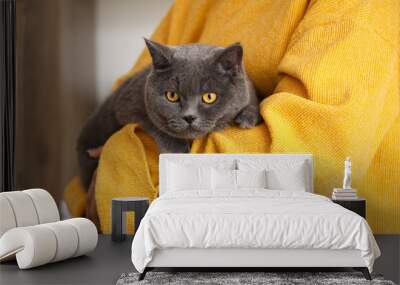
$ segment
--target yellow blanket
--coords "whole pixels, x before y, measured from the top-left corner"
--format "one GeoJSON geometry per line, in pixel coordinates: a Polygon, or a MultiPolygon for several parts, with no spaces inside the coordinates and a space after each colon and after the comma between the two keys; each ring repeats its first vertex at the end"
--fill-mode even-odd
{"type": "MultiPolygon", "coordinates": [[[[353,184],[358,190],[358,194],[367,199],[367,218],[374,232],[383,234],[400,233],[400,133],[399,58],[400,6],[399,1],[348,0],[344,1],[269,0],[257,1],[240,0],[198,1],[178,0],[163,19],[151,39],[167,44],[176,45],[194,42],[209,43],[225,46],[238,41],[243,44],[245,65],[252,80],[265,97],[272,94],[261,102],[261,113],[265,124],[250,130],[233,128],[211,134],[194,142],[191,152],[228,152],[313,153],[315,158],[315,192],[329,196],[333,188],[342,186],[343,162],[346,156],[351,156],[353,164],[353,184]]],[[[128,125],[110,138],[104,147],[99,166],[96,187],[96,199],[102,230],[110,233],[110,217],[111,197],[118,196],[146,195],[152,199],[157,196],[158,178],[158,151],[154,141],[135,125],[128,125]]],[[[145,50],[132,70],[116,82],[115,88],[124,80],[151,62],[148,52],[145,50]]],[[[65,197],[70,208],[74,207],[77,197],[83,197],[76,180],[67,190],[65,197]]]]}

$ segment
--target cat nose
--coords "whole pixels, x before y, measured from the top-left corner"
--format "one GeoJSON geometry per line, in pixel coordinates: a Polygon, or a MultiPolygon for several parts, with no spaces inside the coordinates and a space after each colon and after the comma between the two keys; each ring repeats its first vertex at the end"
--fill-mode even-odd
{"type": "Polygon", "coordinates": [[[186,115],[188,116],[184,116],[183,119],[189,124],[191,124],[196,118],[197,117],[190,115],[186,115]]]}

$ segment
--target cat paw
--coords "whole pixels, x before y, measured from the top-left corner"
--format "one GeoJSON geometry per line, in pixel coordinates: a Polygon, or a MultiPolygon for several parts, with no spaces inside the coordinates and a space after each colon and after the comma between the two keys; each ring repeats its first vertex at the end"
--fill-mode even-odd
{"type": "Polygon", "coordinates": [[[234,121],[242,128],[251,128],[255,126],[260,122],[261,122],[261,117],[259,113],[257,108],[248,107],[241,111],[236,117],[234,121]]]}

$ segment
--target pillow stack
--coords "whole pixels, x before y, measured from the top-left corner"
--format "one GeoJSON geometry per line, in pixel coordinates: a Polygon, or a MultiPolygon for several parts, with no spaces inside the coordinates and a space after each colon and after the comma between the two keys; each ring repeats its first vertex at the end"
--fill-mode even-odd
{"type": "Polygon", "coordinates": [[[59,221],[59,213],[55,202],[49,193],[42,189],[29,189],[31,190],[7,192],[0,193],[0,261],[16,259],[20,269],[25,269],[82,255],[91,251],[96,247],[98,238],[97,230],[95,226],[90,220],[82,218],[71,219],[63,221],[59,221]]]}
{"type": "Polygon", "coordinates": [[[238,160],[223,162],[219,161],[217,165],[211,162],[201,163],[190,163],[190,160],[183,163],[169,162],[168,166],[167,191],[185,191],[189,190],[208,191],[217,191],[219,190],[232,191],[252,188],[274,190],[301,191],[306,191],[309,187],[310,181],[307,181],[307,166],[304,160],[295,161],[289,160],[270,161],[253,159],[236,159],[238,160]]]}

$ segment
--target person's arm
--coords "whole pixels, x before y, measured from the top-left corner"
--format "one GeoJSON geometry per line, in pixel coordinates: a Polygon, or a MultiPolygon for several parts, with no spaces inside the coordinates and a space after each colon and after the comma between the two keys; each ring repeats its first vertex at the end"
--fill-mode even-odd
{"type": "Polygon", "coordinates": [[[259,127],[243,132],[234,128],[212,134],[205,138],[195,141],[192,152],[258,152],[285,153],[313,153],[315,161],[317,192],[329,195],[334,185],[341,180],[343,162],[346,156],[351,156],[355,170],[353,174],[356,183],[362,181],[371,165],[379,146],[399,115],[398,75],[399,57],[396,48],[398,26],[394,28],[391,23],[399,10],[397,6],[379,7],[367,1],[349,1],[339,5],[337,1],[314,1],[310,5],[305,15],[292,36],[286,51],[279,65],[280,78],[273,94],[262,101],[260,108],[267,129],[259,127]]]}
{"type": "MultiPolygon", "coordinates": [[[[331,1],[315,1],[310,7],[293,35],[286,52],[279,66],[279,71],[282,77],[273,95],[263,101],[261,105],[261,113],[269,129],[271,136],[271,152],[309,152],[314,154],[320,171],[320,179],[332,180],[337,178],[327,173],[338,173],[337,169],[341,169],[345,156],[351,156],[354,165],[357,170],[354,174],[357,180],[365,175],[378,148],[388,130],[393,124],[399,113],[398,76],[398,62],[399,56],[395,47],[398,29],[391,27],[390,23],[395,19],[396,11],[390,11],[390,4],[387,8],[373,5],[367,1],[354,2],[351,7],[332,6],[331,1]]],[[[332,185],[329,180],[325,185],[332,185]]]]}
{"type": "MultiPolygon", "coordinates": [[[[135,196],[147,197],[151,201],[157,197],[158,193],[158,155],[159,155],[155,141],[145,133],[135,124],[129,124],[111,136],[102,149],[95,183],[95,204],[102,231],[105,235],[111,233],[111,214],[112,198],[135,196]]],[[[132,231],[131,227],[134,219],[129,217],[127,230],[132,231]]]]}

